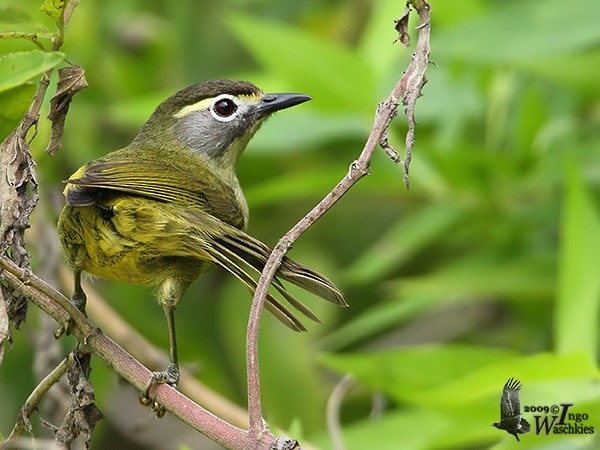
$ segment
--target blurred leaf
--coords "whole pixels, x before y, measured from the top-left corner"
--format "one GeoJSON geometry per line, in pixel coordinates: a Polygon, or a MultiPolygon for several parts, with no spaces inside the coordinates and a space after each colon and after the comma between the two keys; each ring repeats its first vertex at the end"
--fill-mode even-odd
{"type": "Polygon", "coordinates": [[[11,53],[0,57],[0,92],[2,92],[23,84],[32,78],[39,75],[61,63],[64,57],[63,53],[54,52],[28,51],[30,52],[23,52],[11,53]]]}
{"type": "MultiPolygon", "coordinates": [[[[580,393],[584,392],[580,383],[578,391],[577,384],[587,379],[598,379],[599,372],[593,360],[581,353],[561,354],[540,353],[529,356],[521,356],[496,360],[487,365],[483,365],[465,373],[463,377],[453,379],[448,377],[447,382],[432,389],[415,395],[413,400],[420,404],[427,404],[433,407],[451,410],[454,404],[476,401],[487,396],[496,396],[504,382],[511,377],[517,378],[530,388],[535,382],[557,381],[561,382],[569,379],[573,379],[572,383],[575,390],[580,393]]],[[[596,395],[600,394],[600,386],[595,389],[596,395]]],[[[562,395],[555,390],[555,394],[562,395]]],[[[545,395],[550,395],[547,390],[545,395]]],[[[454,362],[463,360],[458,359],[454,362]]]]}
{"type": "MultiPolygon", "coordinates": [[[[29,12],[24,9],[13,6],[0,6],[0,24],[3,30],[17,31],[11,29],[11,26],[19,26],[25,24],[30,24],[34,22],[29,12]]],[[[23,31],[20,28],[19,31],[23,31]]]]}
{"type": "MultiPolygon", "coordinates": [[[[442,414],[429,410],[414,410],[399,412],[395,411],[387,414],[379,420],[366,419],[344,427],[343,434],[347,450],[359,450],[366,449],[389,450],[408,449],[412,450],[431,449],[431,443],[436,439],[448,434],[452,428],[452,420],[442,414]]],[[[332,448],[328,436],[314,441],[324,448],[332,448]]]]}
{"type": "Polygon", "coordinates": [[[0,92],[0,143],[13,131],[24,116],[29,108],[36,91],[36,86],[31,83],[26,83],[8,90],[0,92]]]}
{"type": "Polygon", "coordinates": [[[469,133],[474,120],[485,115],[485,108],[484,99],[471,73],[462,74],[458,76],[451,74],[447,69],[432,67],[427,73],[428,83],[424,89],[425,93],[416,106],[416,117],[420,124],[435,124],[434,132],[436,137],[436,146],[443,148],[455,148],[462,140],[465,133],[469,133]]]}
{"type": "Polygon", "coordinates": [[[342,374],[350,374],[362,383],[373,389],[383,392],[400,401],[410,401],[426,393],[444,386],[453,380],[460,379],[482,368],[514,358],[515,353],[507,350],[474,346],[452,344],[442,346],[426,345],[387,351],[336,355],[332,354],[322,355],[321,360],[328,367],[342,374]]]}
{"type": "Polygon", "coordinates": [[[600,92],[600,84],[597,82],[600,77],[600,50],[594,49],[584,53],[575,53],[559,55],[553,55],[543,59],[525,60],[517,62],[517,67],[531,73],[539,75],[556,82],[566,84],[571,88],[580,91],[590,91],[596,93],[600,92]]]}
{"type": "Polygon", "coordinates": [[[398,279],[394,284],[394,288],[402,297],[431,297],[438,298],[440,302],[482,298],[480,297],[520,295],[531,298],[550,295],[554,280],[553,267],[554,261],[547,255],[525,255],[515,258],[506,259],[479,253],[475,253],[462,258],[456,259],[454,263],[445,265],[442,269],[425,276],[398,279]]]}
{"type": "MultiPolygon", "coordinates": [[[[52,35],[48,31],[47,27],[33,16],[23,0],[16,2],[13,0],[3,0],[3,3],[13,3],[15,4],[3,5],[0,6],[0,28],[1,32],[30,33],[35,34],[40,40],[45,39],[50,39],[52,35]]],[[[2,39],[4,45],[9,40],[15,42],[19,39],[2,39]]],[[[17,50],[9,45],[7,47],[15,51],[17,50]]],[[[10,49],[5,52],[9,53],[10,49]]]]}
{"type": "Polygon", "coordinates": [[[556,56],[592,47],[600,42],[600,30],[597,19],[600,15],[600,2],[591,2],[587,0],[571,0],[566,8],[563,0],[540,0],[528,2],[523,1],[499,3],[486,14],[479,16],[468,22],[462,22],[450,28],[443,29],[433,35],[431,45],[437,55],[463,59],[474,62],[499,64],[505,62],[541,57],[556,56]]]}
{"type": "MultiPolygon", "coordinates": [[[[527,385],[540,381],[568,379],[598,379],[599,372],[593,361],[581,352],[561,355],[543,353],[530,356],[517,356],[512,351],[486,347],[451,344],[437,346],[427,345],[388,351],[337,355],[329,354],[321,356],[321,361],[330,368],[342,374],[350,374],[360,382],[375,390],[383,392],[397,400],[443,410],[450,410],[454,407],[495,397],[506,380],[511,377],[517,378],[527,385]]],[[[600,396],[600,386],[596,390],[600,396]]]]}
{"type": "Polygon", "coordinates": [[[394,20],[402,15],[405,5],[394,0],[380,0],[373,3],[373,8],[362,36],[358,50],[362,56],[377,73],[381,77],[387,75],[393,66],[395,61],[403,57],[408,58],[410,55],[410,51],[405,50],[398,44],[394,44],[394,41],[397,37],[397,33],[394,28],[394,20]]]}
{"type": "Polygon", "coordinates": [[[373,73],[367,62],[357,53],[339,43],[317,37],[299,29],[247,16],[236,14],[228,20],[230,28],[240,41],[265,68],[288,82],[291,88],[301,90],[319,100],[318,107],[333,111],[350,111],[372,112],[375,108],[375,86],[373,73]]]}
{"type": "Polygon", "coordinates": [[[600,277],[598,273],[600,266],[600,217],[591,197],[583,185],[579,172],[572,163],[569,168],[561,222],[559,258],[558,285],[555,316],[555,340],[556,350],[560,352],[585,351],[591,358],[598,354],[598,321],[600,310],[600,277]]]}
{"type": "MultiPolygon", "coordinates": [[[[425,408],[406,408],[387,412],[379,419],[367,418],[344,427],[344,439],[348,449],[361,448],[394,449],[402,448],[435,450],[442,449],[492,448],[499,449],[534,448],[553,450],[572,448],[577,449],[593,449],[584,444],[588,439],[584,437],[579,439],[579,445],[570,447],[564,436],[552,434],[548,436],[531,434],[519,444],[511,437],[500,433],[489,425],[498,419],[498,401],[504,381],[491,387],[489,394],[484,396],[481,401],[471,402],[459,399],[448,412],[425,408]],[[496,440],[500,444],[491,448],[485,445],[496,440]]],[[[521,405],[549,405],[562,402],[574,402],[578,412],[584,412],[595,418],[600,405],[600,386],[590,380],[573,380],[526,383],[521,395],[521,405]],[[584,391],[588,394],[585,401],[577,392],[584,391]]],[[[312,440],[326,448],[330,445],[328,436],[312,440]]],[[[530,414],[525,414],[526,418],[532,422],[530,414]]],[[[577,437],[570,436],[568,439],[577,441],[577,437]]],[[[590,424],[594,423],[592,418],[590,424]]]]}
{"type": "Polygon", "coordinates": [[[348,269],[347,278],[353,283],[369,283],[382,278],[397,270],[402,263],[408,260],[424,247],[436,240],[443,240],[444,235],[464,217],[463,209],[454,204],[447,202],[445,203],[434,203],[412,212],[407,216],[402,218],[376,242],[371,245],[364,254],[360,255],[354,264],[348,269]]]}
{"type": "Polygon", "coordinates": [[[352,320],[342,325],[323,339],[321,345],[328,350],[338,350],[387,330],[415,316],[422,311],[426,310],[438,304],[439,300],[435,298],[412,297],[414,298],[402,298],[377,304],[368,308],[367,310],[352,320]]]}
{"type": "Polygon", "coordinates": [[[255,151],[270,152],[279,154],[315,147],[321,147],[336,139],[366,138],[370,131],[370,125],[360,116],[312,114],[297,110],[293,110],[288,113],[280,115],[273,119],[273,125],[263,127],[252,140],[250,145],[255,151]]]}

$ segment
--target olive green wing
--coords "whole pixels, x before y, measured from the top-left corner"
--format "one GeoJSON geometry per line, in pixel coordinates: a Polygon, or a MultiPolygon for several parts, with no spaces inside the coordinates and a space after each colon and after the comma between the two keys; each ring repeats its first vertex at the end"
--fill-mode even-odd
{"type": "Polygon", "coordinates": [[[107,191],[127,193],[148,198],[167,203],[173,203],[184,206],[199,206],[206,212],[226,222],[240,228],[244,226],[244,212],[236,201],[237,197],[234,190],[202,166],[184,168],[167,161],[162,161],[158,158],[150,159],[137,156],[113,156],[107,159],[99,159],[82,167],[66,181],[67,185],[65,192],[67,203],[72,206],[83,206],[97,204],[107,191]]]}

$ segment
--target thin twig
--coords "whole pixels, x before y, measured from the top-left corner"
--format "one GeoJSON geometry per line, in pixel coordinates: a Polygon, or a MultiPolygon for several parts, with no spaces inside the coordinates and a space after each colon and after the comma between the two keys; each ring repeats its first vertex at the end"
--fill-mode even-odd
{"type": "MultiPolygon", "coordinates": [[[[258,440],[247,431],[234,426],[214,415],[192,401],[183,394],[170,386],[163,384],[156,386],[154,391],[157,401],[182,421],[224,447],[234,450],[246,450],[250,448],[258,450],[268,450],[277,438],[271,434],[265,434],[258,440]]],[[[138,390],[142,390],[151,374],[149,370],[98,329],[93,327],[75,307],[71,332],[86,350],[101,358],[109,366],[138,390]]],[[[62,306],[70,303],[67,298],[34,275],[25,272],[9,260],[0,257],[0,267],[4,269],[3,277],[11,286],[29,298],[32,303],[60,323],[64,323],[68,316],[62,306]]]]}
{"type": "Polygon", "coordinates": [[[355,383],[354,379],[349,375],[342,378],[332,391],[327,403],[326,414],[327,426],[330,438],[331,438],[333,450],[345,450],[345,447],[341,427],[340,415],[341,405],[345,396],[348,391],[355,383]]]}
{"type": "Polygon", "coordinates": [[[33,33],[15,32],[2,32],[0,35],[0,39],[24,39],[28,40],[34,44],[41,50],[45,52],[45,48],[40,41],[38,35],[33,33]]]}
{"type": "MultiPolygon", "coordinates": [[[[396,114],[400,98],[407,107],[407,115],[413,111],[414,103],[420,94],[420,89],[424,83],[424,74],[428,64],[429,44],[429,24],[430,6],[425,0],[411,0],[410,2],[419,13],[420,19],[417,48],[418,57],[414,57],[409,67],[386,100],[380,104],[377,110],[372,130],[358,159],[352,163],[346,176],[315,207],[281,238],[273,250],[262,272],[253,300],[249,317],[247,333],[247,368],[248,402],[250,430],[257,437],[269,431],[263,420],[261,400],[258,355],[258,340],[261,314],[268,289],[283,258],[294,242],[354,186],[360,179],[369,174],[370,160],[386,134],[392,119],[396,114]]],[[[407,159],[404,164],[405,184],[407,181],[410,153],[414,140],[414,120],[409,118],[409,135],[407,139],[407,159]]],[[[390,149],[385,150],[390,155],[390,149]]]]}
{"type": "Polygon", "coordinates": [[[16,439],[22,435],[22,433],[30,428],[28,418],[32,412],[36,410],[39,404],[50,388],[58,382],[66,372],[69,364],[69,356],[61,361],[35,388],[25,402],[22,408],[20,409],[18,418],[7,440],[12,441],[16,439]]]}
{"type": "MultiPolygon", "coordinates": [[[[103,331],[117,342],[129,353],[145,366],[152,370],[157,370],[165,366],[165,362],[168,358],[164,351],[158,350],[126,322],[91,286],[84,284],[84,289],[87,298],[86,311],[91,321],[98,325],[103,331]]],[[[221,396],[196,379],[189,371],[182,367],[178,389],[203,406],[214,414],[238,427],[248,427],[247,412],[235,403],[226,398],[221,396]]],[[[61,268],[61,284],[66,284],[71,281],[72,276],[66,268],[61,268]]]]}

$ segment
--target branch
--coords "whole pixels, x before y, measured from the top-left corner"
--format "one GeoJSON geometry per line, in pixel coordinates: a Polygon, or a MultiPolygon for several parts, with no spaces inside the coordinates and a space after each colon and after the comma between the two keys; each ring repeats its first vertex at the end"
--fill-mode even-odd
{"type": "Polygon", "coordinates": [[[24,39],[28,40],[34,44],[42,51],[45,51],[45,48],[39,39],[38,35],[33,33],[15,32],[2,32],[0,35],[0,39],[24,39]]]}
{"type": "MultiPolygon", "coordinates": [[[[163,351],[159,351],[134,329],[89,285],[84,285],[84,289],[87,298],[86,309],[89,318],[128,352],[147,368],[156,370],[164,367],[167,357],[163,351]]],[[[248,427],[247,412],[235,403],[219,395],[196,379],[189,371],[182,367],[178,389],[219,417],[238,427],[248,427]]],[[[67,284],[71,282],[72,274],[63,267],[60,274],[62,284],[67,284]]]]}
{"type": "Polygon", "coordinates": [[[262,272],[251,306],[247,332],[247,373],[250,432],[259,437],[269,431],[263,420],[261,401],[258,356],[258,340],[261,314],[269,286],[285,255],[297,239],[349,191],[360,179],[369,174],[371,159],[378,146],[382,146],[387,153],[394,158],[387,141],[387,133],[392,120],[396,116],[400,98],[406,107],[409,128],[406,140],[406,159],[404,163],[404,177],[407,184],[411,152],[414,141],[414,105],[426,80],[424,75],[428,64],[430,25],[430,5],[424,0],[412,0],[408,2],[416,9],[420,17],[420,21],[417,46],[410,65],[387,99],[378,106],[372,130],[358,159],[351,163],[347,175],[315,207],[281,238],[273,250],[262,272]]]}
{"type": "Polygon", "coordinates": [[[349,389],[355,385],[355,380],[349,375],[347,375],[340,380],[331,393],[327,403],[326,414],[327,426],[334,450],[345,450],[340,419],[340,412],[342,403],[349,389]]]}
{"type": "MultiPolygon", "coordinates": [[[[78,309],[74,307],[67,298],[33,274],[20,268],[11,261],[0,257],[0,268],[6,281],[45,313],[62,325],[71,314],[73,324],[70,330],[84,350],[99,357],[118,374],[140,391],[144,388],[151,373],[148,369],[98,329],[93,327],[78,309]]],[[[164,383],[155,388],[156,399],[164,408],[182,421],[220,445],[233,450],[246,450],[250,448],[258,450],[269,450],[276,440],[274,435],[264,435],[258,440],[247,431],[234,426],[219,418],[195,403],[180,392],[164,383]]]]}
{"type": "Polygon", "coordinates": [[[52,386],[57,383],[67,370],[69,362],[69,357],[62,360],[35,388],[29,396],[20,411],[16,422],[7,440],[7,443],[13,441],[22,435],[24,431],[31,431],[31,425],[29,421],[29,417],[33,411],[37,409],[40,402],[52,386]]]}

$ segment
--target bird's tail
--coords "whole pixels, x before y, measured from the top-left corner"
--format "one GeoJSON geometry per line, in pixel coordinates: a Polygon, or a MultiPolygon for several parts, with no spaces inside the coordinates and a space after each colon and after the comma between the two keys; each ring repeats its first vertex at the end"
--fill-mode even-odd
{"type": "MultiPolygon", "coordinates": [[[[250,275],[246,269],[248,267],[258,275],[262,271],[271,252],[270,248],[256,239],[239,230],[232,228],[223,236],[215,238],[209,250],[214,262],[235,276],[254,294],[257,284],[255,278],[250,275]]],[[[284,280],[318,296],[343,307],[347,305],[340,290],[327,278],[315,271],[289,258],[285,257],[277,271],[276,275],[271,284],[280,295],[295,309],[311,320],[319,322],[318,318],[310,309],[287,290],[280,280],[284,280]]],[[[268,293],[265,306],[276,318],[295,331],[306,331],[305,327],[289,309],[275,298],[272,294],[268,293]]]]}
{"type": "MultiPolygon", "coordinates": [[[[191,230],[178,236],[185,241],[184,246],[198,253],[202,259],[208,259],[238,278],[253,294],[257,286],[256,277],[261,273],[272,250],[260,241],[244,232],[200,211],[187,210],[185,214],[197,215],[196,220],[190,216],[186,224],[203,224],[199,226],[191,225],[191,230]],[[207,221],[212,222],[207,226],[207,221]]],[[[288,291],[282,283],[283,280],[342,307],[348,306],[340,290],[329,280],[319,273],[285,256],[277,271],[271,285],[293,308],[309,319],[319,323],[317,316],[303,303],[288,291]]],[[[272,293],[267,293],[265,308],[285,325],[296,331],[306,331],[305,327],[289,308],[280,302],[272,293]]]]}
{"type": "MultiPolygon", "coordinates": [[[[271,253],[271,249],[255,238],[207,213],[198,207],[177,205],[172,203],[163,203],[156,207],[146,199],[138,201],[130,198],[122,204],[116,203],[111,207],[118,212],[113,219],[113,224],[122,236],[134,235],[131,239],[145,244],[148,256],[164,257],[168,256],[189,258],[212,262],[229,272],[241,281],[252,293],[256,290],[258,277],[271,253]]],[[[286,281],[340,306],[348,306],[340,290],[327,278],[315,271],[289,258],[284,258],[276,273],[271,285],[290,306],[311,320],[318,322],[318,318],[312,311],[285,288],[281,281],[286,281]]],[[[296,331],[306,331],[305,327],[289,308],[278,300],[272,293],[268,293],[264,307],[284,324],[296,331]]]]}
{"type": "Polygon", "coordinates": [[[529,433],[531,431],[531,427],[529,423],[526,419],[522,418],[521,417],[519,424],[519,432],[523,434],[529,433]]]}

